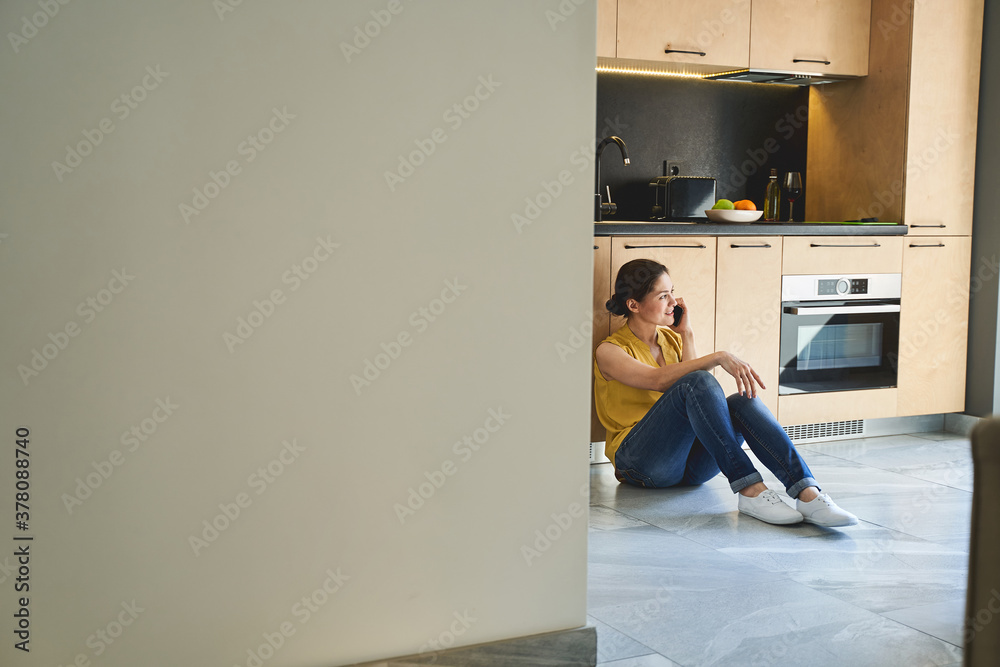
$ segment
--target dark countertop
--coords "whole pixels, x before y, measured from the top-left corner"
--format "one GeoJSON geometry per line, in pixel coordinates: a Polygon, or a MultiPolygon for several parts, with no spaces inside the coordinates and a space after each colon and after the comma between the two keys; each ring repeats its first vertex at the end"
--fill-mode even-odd
{"type": "Polygon", "coordinates": [[[734,224],[706,222],[702,223],[681,223],[622,221],[610,221],[594,222],[594,236],[688,235],[711,236],[780,236],[790,235],[829,236],[835,235],[852,236],[889,236],[906,235],[909,226],[898,224],[893,225],[828,223],[766,223],[734,224]]]}

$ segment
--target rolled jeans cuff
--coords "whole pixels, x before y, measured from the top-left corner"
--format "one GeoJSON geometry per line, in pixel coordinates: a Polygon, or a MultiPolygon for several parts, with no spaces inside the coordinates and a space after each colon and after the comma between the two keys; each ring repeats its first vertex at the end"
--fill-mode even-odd
{"type": "Polygon", "coordinates": [[[804,477],[804,478],[787,489],[787,492],[790,497],[794,499],[798,496],[801,491],[810,486],[816,487],[818,491],[821,490],[816,480],[811,477],[804,477]]]}
{"type": "Polygon", "coordinates": [[[759,482],[763,482],[763,479],[761,475],[757,470],[752,473],[742,478],[730,482],[731,490],[736,493],[745,488],[759,482]]]}

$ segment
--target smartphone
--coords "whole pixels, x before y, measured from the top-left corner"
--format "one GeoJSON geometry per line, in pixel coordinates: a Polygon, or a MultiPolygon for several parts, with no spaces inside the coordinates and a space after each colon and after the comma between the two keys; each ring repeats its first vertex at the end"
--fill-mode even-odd
{"type": "Polygon", "coordinates": [[[684,313],[684,311],[682,307],[676,304],[673,311],[673,326],[679,325],[681,319],[684,313]]]}

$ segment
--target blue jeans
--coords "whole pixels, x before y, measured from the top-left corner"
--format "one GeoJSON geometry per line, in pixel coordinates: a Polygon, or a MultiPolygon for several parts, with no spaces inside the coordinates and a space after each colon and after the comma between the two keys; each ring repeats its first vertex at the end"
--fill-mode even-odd
{"type": "Polygon", "coordinates": [[[808,486],[818,486],[809,469],[780,425],[760,399],[733,394],[727,398],[715,377],[707,371],[695,371],[684,376],[666,391],[630,431],[615,453],[615,474],[619,481],[646,487],[664,487],[702,484],[721,472],[728,478],[733,493],[758,482],[763,479],[742,448],[744,438],[754,455],[784,484],[789,496],[794,498],[808,486]]]}

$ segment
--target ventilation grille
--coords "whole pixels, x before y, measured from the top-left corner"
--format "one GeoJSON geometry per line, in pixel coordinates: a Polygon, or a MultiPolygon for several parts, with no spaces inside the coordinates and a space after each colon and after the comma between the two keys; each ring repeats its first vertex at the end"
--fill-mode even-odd
{"type": "Polygon", "coordinates": [[[828,440],[832,439],[856,437],[864,434],[864,420],[851,420],[798,425],[782,427],[786,433],[793,442],[797,442],[813,440],[828,440]]]}

